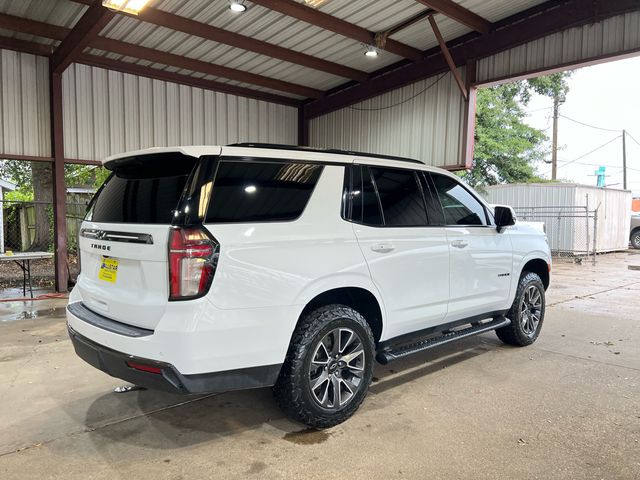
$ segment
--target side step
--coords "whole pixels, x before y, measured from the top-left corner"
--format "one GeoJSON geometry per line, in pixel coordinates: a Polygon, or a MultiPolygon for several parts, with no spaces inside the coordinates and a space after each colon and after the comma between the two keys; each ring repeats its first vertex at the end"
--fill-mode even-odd
{"type": "Polygon", "coordinates": [[[509,325],[511,320],[502,316],[496,318],[489,322],[475,325],[461,330],[448,332],[439,336],[396,347],[390,347],[379,352],[376,356],[376,360],[382,364],[386,364],[391,361],[458,340],[497,329],[509,325]]]}

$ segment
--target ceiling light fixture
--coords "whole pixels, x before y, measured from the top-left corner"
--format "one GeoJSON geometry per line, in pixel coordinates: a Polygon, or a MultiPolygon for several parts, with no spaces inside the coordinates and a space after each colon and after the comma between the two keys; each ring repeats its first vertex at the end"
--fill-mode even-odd
{"type": "Polygon", "coordinates": [[[130,14],[134,15],[138,15],[141,10],[145,7],[149,0],[103,0],[102,3],[103,6],[109,9],[119,11],[130,14]]]}
{"type": "Polygon", "coordinates": [[[327,0],[304,0],[306,4],[310,5],[312,7],[316,8],[318,7],[326,1],[327,0]]]}
{"type": "Polygon", "coordinates": [[[232,1],[231,1],[229,6],[230,10],[237,13],[241,13],[246,11],[247,7],[242,0],[234,0],[232,1]]]}
{"type": "Polygon", "coordinates": [[[367,49],[364,54],[365,56],[373,58],[378,56],[378,51],[374,46],[370,45],[366,47],[368,48],[367,49]]]}

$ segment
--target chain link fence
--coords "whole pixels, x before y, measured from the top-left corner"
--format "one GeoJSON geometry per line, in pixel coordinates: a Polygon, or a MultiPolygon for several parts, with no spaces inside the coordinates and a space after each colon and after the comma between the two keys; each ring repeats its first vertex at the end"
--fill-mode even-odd
{"type": "Polygon", "coordinates": [[[536,207],[518,207],[514,208],[518,219],[523,221],[538,222],[543,222],[552,254],[557,260],[581,263],[589,259],[596,265],[598,208],[592,210],[587,206],[538,206],[536,207]]]}
{"type": "MultiPolygon", "coordinates": [[[[17,263],[10,258],[25,252],[37,252],[54,254],[54,236],[53,203],[49,202],[0,200],[0,205],[2,213],[0,221],[0,252],[4,257],[0,264],[0,290],[22,289],[24,280],[24,272],[17,263]]],[[[74,283],[80,270],[78,250],[78,234],[90,197],[78,198],[68,195],[73,200],[65,204],[66,211],[68,270],[70,280],[74,283]]],[[[50,257],[30,261],[30,275],[34,289],[49,290],[53,289],[55,284],[55,274],[54,259],[50,257]]]]}

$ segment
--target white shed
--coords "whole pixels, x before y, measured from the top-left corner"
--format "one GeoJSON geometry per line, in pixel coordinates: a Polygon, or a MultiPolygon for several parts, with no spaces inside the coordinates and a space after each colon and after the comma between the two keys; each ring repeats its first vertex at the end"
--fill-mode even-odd
{"type": "Polygon", "coordinates": [[[534,183],[530,184],[506,184],[487,187],[485,196],[490,203],[509,205],[513,207],[520,219],[545,222],[548,239],[552,250],[561,253],[566,252],[575,254],[596,252],[601,253],[628,249],[629,242],[632,193],[628,190],[595,187],[586,185],[561,183],[534,183]]]}
{"type": "Polygon", "coordinates": [[[16,189],[16,185],[12,183],[5,180],[0,179],[0,253],[5,253],[4,244],[4,213],[3,215],[4,208],[4,204],[3,200],[5,191],[13,191],[16,189]]]}

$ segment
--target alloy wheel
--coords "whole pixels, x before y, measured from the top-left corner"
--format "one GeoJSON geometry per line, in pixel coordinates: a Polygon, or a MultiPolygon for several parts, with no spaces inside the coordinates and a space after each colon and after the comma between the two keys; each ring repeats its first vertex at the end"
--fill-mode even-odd
{"type": "Polygon", "coordinates": [[[308,379],[312,396],[316,403],[323,408],[335,410],[343,407],[350,402],[362,387],[366,360],[362,340],[358,334],[352,329],[340,327],[332,330],[325,335],[317,344],[309,367],[308,379]]]}
{"type": "Polygon", "coordinates": [[[535,334],[541,319],[542,313],[542,294],[536,285],[531,285],[525,290],[520,303],[520,319],[523,331],[528,337],[533,337],[535,334]]]}

